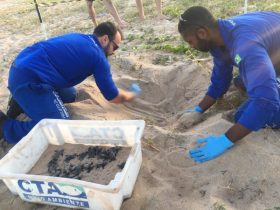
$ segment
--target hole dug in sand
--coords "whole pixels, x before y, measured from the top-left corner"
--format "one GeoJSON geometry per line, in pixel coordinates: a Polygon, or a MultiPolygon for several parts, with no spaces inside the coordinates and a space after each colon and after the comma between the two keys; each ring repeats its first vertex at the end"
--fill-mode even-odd
{"type": "MultiPolygon", "coordinates": [[[[142,63],[142,70],[137,73],[140,74],[131,76],[123,75],[116,79],[116,83],[120,88],[129,89],[130,84],[134,83],[138,83],[142,90],[138,97],[131,103],[127,103],[126,105],[130,110],[148,118],[155,120],[162,126],[166,125],[167,121],[183,111],[187,108],[196,105],[203,96],[208,86],[209,80],[207,75],[197,64],[190,62],[188,66],[184,63],[178,62],[168,66],[157,66],[150,64],[142,63]]],[[[132,63],[123,68],[129,69],[129,65],[134,65],[132,63]]]]}

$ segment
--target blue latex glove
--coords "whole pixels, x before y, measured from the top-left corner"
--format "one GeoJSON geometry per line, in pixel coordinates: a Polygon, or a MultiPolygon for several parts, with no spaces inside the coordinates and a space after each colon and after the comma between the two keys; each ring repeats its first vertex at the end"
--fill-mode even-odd
{"type": "Polygon", "coordinates": [[[189,153],[190,157],[194,159],[195,162],[202,163],[208,161],[217,157],[223,153],[228,149],[234,145],[234,143],[228,139],[225,135],[220,135],[222,136],[210,136],[202,139],[198,139],[197,142],[200,143],[205,143],[202,147],[198,147],[189,151],[189,153]]]}
{"type": "Polygon", "coordinates": [[[130,91],[134,92],[136,94],[140,94],[141,93],[141,89],[139,85],[137,83],[133,83],[130,87],[130,91]]]}
{"type": "Polygon", "coordinates": [[[203,113],[203,112],[202,108],[198,105],[197,104],[194,108],[185,110],[185,113],[194,112],[196,112],[203,113]]]}

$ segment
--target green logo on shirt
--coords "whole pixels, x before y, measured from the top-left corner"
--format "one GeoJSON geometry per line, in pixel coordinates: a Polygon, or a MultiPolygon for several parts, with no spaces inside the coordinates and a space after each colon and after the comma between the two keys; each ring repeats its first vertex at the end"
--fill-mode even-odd
{"type": "Polygon", "coordinates": [[[240,63],[241,59],[240,55],[238,54],[237,53],[234,59],[236,64],[238,65],[240,63]]]}

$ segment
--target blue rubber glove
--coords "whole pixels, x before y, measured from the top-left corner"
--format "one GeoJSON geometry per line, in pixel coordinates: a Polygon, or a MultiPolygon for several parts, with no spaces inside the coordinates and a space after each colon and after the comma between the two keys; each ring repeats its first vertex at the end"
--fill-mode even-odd
{"type": "Polygon", "coordinates": [[[194,108],[185,110],[185,113],[194,112],[196,112],[203,113],[203,112],[202,108],[198,105],[197,104],[194,108]]]}
{"type": "Polygon", "coordinates": [[[139,85],[137,83],[133,83],[130,87],[130,91],[131,91],[138,95],[139,94],[141,93],[141,89],[139,85]]]}
{"type": "Polygon", "coordinates": [[[234,145],[234,143],[228,139],[225,135],[220,135],[222,136],[210,136],[202,139],[198,139],[197,142],[200,143],[205,143],[202,147],[198,147],[189,151],[189,153],[190,157],[194,159],[195,162],[202,163],[208,161],[217,157],[223,153],[228,149],[234,145]]]}

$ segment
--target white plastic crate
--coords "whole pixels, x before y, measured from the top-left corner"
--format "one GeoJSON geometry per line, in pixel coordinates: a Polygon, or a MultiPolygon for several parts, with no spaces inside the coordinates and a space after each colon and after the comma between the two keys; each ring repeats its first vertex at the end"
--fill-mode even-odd
{"type": "Polygon", "coordinates": [[[145,122],[141,120],[109,121],[73,120],[56,120],[46,119],[41,121],[17,144],[0,160],[0,177],[8,187],[12,193],[17,194],[25,201],[39,203],[62,206],[72,208],[76,208],[98,210],[115,210],[120,209],[123,199],[131,196],[140,168],[142,160],[141,141],[145,122]],[[43,153],[47,148],[49,144],[58,145],[63,145],[64,143],[93,145],[100,146],[129,146],[132,148],[128,158],[122,171],[116,174],[114,179],[107,185],[99,184],[75,179],[27,174],[40,158],[43,153]]]}

